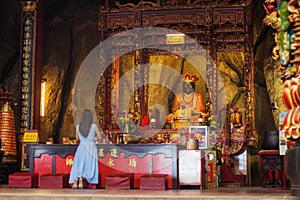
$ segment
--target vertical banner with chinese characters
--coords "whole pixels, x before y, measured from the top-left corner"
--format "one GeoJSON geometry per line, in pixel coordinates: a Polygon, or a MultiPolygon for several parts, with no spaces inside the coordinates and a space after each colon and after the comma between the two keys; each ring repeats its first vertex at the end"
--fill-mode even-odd
{"type": "Polygon", "coordinates": [[[23,0],[22,3],[21,38],[21,74],[20,83],[21,87],[20,94],[20,133],[22,136],[25,132],[27,130],[35,128],[34,123],[35,104],[37,104],[40,102],[35,102],[36,97],[35,97],[38,93],[37,88],[40,88],[36,82],[37,76],[37,67],[36,63],[37,59],[36,49],[37,41],[37,0],[23,0]]]}

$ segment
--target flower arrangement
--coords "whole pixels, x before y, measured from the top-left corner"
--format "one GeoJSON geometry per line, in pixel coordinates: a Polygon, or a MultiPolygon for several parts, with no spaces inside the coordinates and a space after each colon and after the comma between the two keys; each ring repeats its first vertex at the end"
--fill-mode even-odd
{"type": "Polygon", "coordinates": [[[204,125],[208,126],[211,130],[216,130],[217,128],[217,123],[214,116],[212,115],[209,116],[209,118],[208,116],[204,122],[204,125]]]}

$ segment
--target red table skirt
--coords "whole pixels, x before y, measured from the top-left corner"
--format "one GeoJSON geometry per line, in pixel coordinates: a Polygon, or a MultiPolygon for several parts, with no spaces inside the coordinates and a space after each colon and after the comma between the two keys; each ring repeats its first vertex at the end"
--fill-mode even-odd
{"type": "Polygon", "coordinates": [[[134,177],[133,173],[113,173],[115,174],[111,174],[105,177],[105,189],[132,189],[134,186],[134,177]]]}
{"type": "Polygon", "coordinates": [[[69,188],[69,182],[68,184],[69,178],[69,174],[67,173],[57,173],[55,174],[51,173],[49,174],[45,174],[40,176],[40,188],[49,188],[54,189],[69,188]]]}
{"type": "Polygon", "coordinates": [[[140,189],[145,190],[166,190],[168,187],[168,175],[164,174],[144,174],[146,175],[142,175],[140,179],[140,189]]]}
{"type": "Polygon", "coordinates": [[[9,187],[14,188],[34,188],[38,187],[38,173],[20,172],[16,172],[16,173],[9,175],[9,178],[8,183],[9,187]]]}

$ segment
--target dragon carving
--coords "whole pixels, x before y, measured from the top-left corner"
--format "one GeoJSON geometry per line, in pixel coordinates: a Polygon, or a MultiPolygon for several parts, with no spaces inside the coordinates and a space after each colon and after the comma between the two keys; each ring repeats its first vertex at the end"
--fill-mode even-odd
{"type": "Polygon", "coordinates": [[[276,45],[273,49],[273,58],[278,61],[279,65],[278,67],[281,71],[284,88],[282,94],[282,101],[288,111],[280,128],[284,132],[287,139],[289,148],[295,145],[295,141],[300,138],[300,1],[298,0],[265,0],[264,6],[266,13],[264,20],[265,25],[275,29],[274,38],[276,45]]]}

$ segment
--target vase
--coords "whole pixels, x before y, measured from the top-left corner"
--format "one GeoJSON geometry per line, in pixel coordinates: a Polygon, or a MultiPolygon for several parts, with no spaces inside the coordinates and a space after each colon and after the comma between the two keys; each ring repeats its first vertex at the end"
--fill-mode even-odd
{"type": "Polygon", "coordinates": [[[279,132],[276,130],[273,130],[265,132],[263,141],[262,145],[262,149],[265,150],[278,150],[279,148],[279,132]]]}

